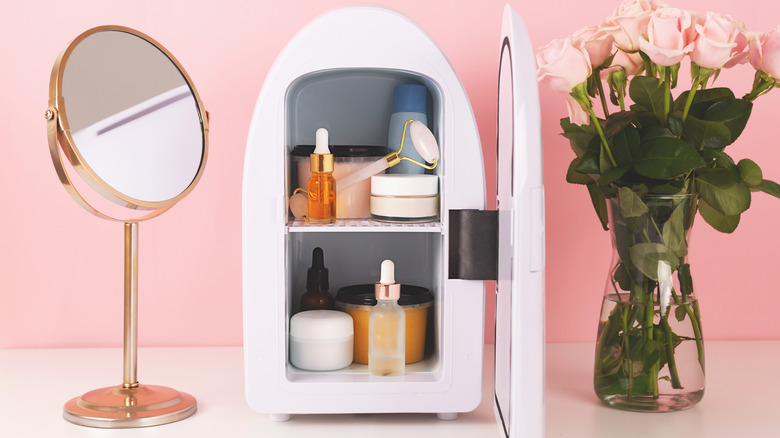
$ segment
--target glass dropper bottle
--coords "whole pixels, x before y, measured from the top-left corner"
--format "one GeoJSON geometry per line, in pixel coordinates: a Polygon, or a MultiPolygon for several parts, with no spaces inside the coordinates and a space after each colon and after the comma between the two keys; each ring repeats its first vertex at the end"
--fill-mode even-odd
{"type": "Polygon", "coordinates": [[[308,182],[308,212],[307,217],[310,222],[318,224],[332,223],[336,216],[336,183],[333,176],[334,164],[333,156],[330,152],[328,145],[328,130],[320,127],[316,132],[315,151],[310,156],[311,176],[308,182]]]}
{"type": "Polygon", "coordinates": [[[369,311],[369,351],[368,364],[371,374],[382,376],[393,376],[403,374],[405,365],[405,331],[406,327],[405,312],[398,304],[401,286],[394,278],[394,263],[390,260],[384,260],[381,265],[380,281],[375,284],[375,296],[378,303],[369,311]]]}
{"type": "Polygon", "coordinates": [[[314,310],[333,310],[335,306],[335,300],[329,291],[329,273],[324,264],[324,255],[323,250],[319,247],[315,247],[312,253],[312,263],[307,273],[306,291],[301,298],[301,311],[314,310]]]}

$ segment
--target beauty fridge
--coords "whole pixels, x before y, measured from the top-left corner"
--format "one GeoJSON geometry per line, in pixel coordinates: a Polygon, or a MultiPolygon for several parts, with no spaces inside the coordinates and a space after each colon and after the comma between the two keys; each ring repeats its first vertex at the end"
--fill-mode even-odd
{"type": "MultiPolygon", "coordinates": [[[[522,21],[510,7],[505,8],[499,55],[497,211],[486,211],[485,177],[480,140],[468,97],[444,54],[421,28],[400,14],[376,8],[360,7],[337,10],[319,17],[302,29],[281,53],[266,78],[253,115],[246,149],[243,188],[243,280],[246,399],[252,408],[280,422],[293,414],[429,412],[447,420],[476,408],[484,396],[494,398],[496,417],[508,437],[543,437],[544,422],[544,213],[539,106],[532,50],[522,21]],[[315,143],[315,131],[326,127],[333,150],[343,146],[379,149],[378,158],[399,148],[388,142],[397,86],[422,86],[427,126],[438,144],[439,159],[431,171],[418,169],[418,174],[435,175],[438,186],[435,217],[424,221],[382,220],[372,216],[343,218],[322,226],[293,217],[290,198],[302,184],[299,173],[308,171],[307,153],[301,168],[298,149],[315,143]],[[332,295],[340,294],[350,286],[375,283],[380,277],[380,265],[385,258],[395,262],[395,278],[403,285],[415,285],[430,294],[422,359],[406,365],[402,376],[373,376],[366,365],[356,362],[339,370],[316,371],[300,369],[291,363],[291,318],[300,311],[315,247],[321,248],[332,295]],[[495,394],[482,394],[485,306],[485,280],[496,279],[495,394]]],[[[413,152],[407,145],[401,155],[413,152]]]]}

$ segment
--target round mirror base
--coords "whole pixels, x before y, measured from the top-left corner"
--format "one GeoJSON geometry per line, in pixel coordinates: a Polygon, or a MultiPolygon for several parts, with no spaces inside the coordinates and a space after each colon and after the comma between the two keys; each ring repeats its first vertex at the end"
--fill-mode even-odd
{"type": "Polygon", "coordinates": [[[194,414],[198,408],[195,398],[190,395],[167,387],[147,385],[139,385],[134,388],[127,388],[120,386],[103,388],[88,392],[80,397],[73,398],[65,404],[63,411],[64,418],[68,421],[78,425],[101,428],[133,428],[160,425],[170,423],[184,419],[194,414]]]}

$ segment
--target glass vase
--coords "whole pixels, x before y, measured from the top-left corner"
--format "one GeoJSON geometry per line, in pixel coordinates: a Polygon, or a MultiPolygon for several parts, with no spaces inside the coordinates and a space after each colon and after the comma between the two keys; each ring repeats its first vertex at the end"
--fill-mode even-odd
{"type": "Polygon", "coordinates": [[[643,197],[622,188],[617,197],[608,201],[609,224],[613,248],[613,258],[606,284],[598,329],[595,358],[594,389],[599,398],[609,406],[632,411],[675,411],[690,408],[700,401],[704,392],[704,354],[700,313],[687,258],[690,232],[696,214],[697,200],[696,195],[647,195],[643,197]]]}

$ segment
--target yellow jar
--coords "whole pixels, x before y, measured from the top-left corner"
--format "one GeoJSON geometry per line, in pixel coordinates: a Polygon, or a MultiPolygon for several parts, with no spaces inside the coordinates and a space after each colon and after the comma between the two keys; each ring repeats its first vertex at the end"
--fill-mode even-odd
{"type": "MultiPolygon", "coordinates": [[[[425,354],[429,320],[429,314],[432,310],[433,294],[427,289],[422,287],[402,284],[400,297],[397,303],[404,309],[406,317],[405,363],[410,364],[422,360],[425,354]]],[[[344,287],[339,290],[336,296],[336,309],[343,311],[352,316],[354,326],[353,363],[368,364],[368,336],[369,312],[376,303],[373,284],[364,284],[344,287]]]]}

